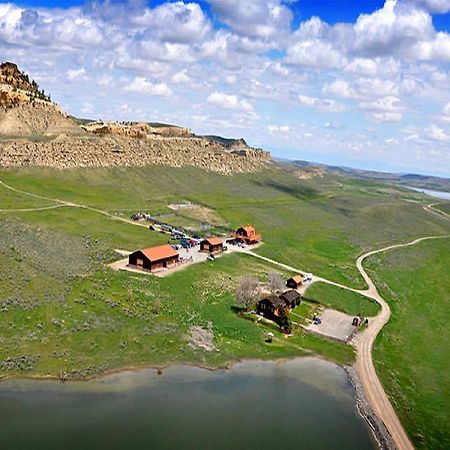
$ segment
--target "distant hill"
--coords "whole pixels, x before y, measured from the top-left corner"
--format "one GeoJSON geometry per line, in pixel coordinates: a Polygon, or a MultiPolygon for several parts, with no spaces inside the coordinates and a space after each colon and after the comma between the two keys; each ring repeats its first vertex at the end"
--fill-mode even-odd
{"type": "Polygon", "coordinates": [[[350,176],[363,179],[392,182],[405,186],[409,186],[426,189],[432,189],[450,192],[450,178],[422,175],[421,174],[380,172],[351,168],[347,167],[322,164],[299,160],[293,161],[285,161],[282,163],[299,167],[307,168],[310,167],[321,167],[330,172],[338,174],[350,176]]]}

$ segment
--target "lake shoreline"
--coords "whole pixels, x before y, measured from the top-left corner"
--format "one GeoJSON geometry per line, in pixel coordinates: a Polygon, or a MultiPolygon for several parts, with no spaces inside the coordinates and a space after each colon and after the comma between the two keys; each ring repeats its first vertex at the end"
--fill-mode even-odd
{"type": "Polygon", "coordinates": [[[70,383],[73,382],[88,382],[104,378],[124,372],[135,372],[143,370],[156,370],[161,376],[164,370],[174,366],[182,366],[196,368],[213,372],[222,370],[226,371],[231,369],[238,364],[267,362],[280,363],[292,361],[298,359],[304,360],[309,359],[324,361],[344,369],[346,367],[334,361],[332,361],[318,355],[306,355],[304,356],[296,356],[272,359],[252,358],[243,358],[230,361],[217,365],[211,365],[186,361],[182,361],[170,362],[162,364],[149,364],[122,366],[117,368],[108,369],[99,373],[87,376],[64,377],[55,375],[11,375],[0,378],[0,384],[7,381],[16,380],[51,381],[58,381],[70,383]]]}
{"type": "Polygon", "coordinates": [[[396,447],[389,432],[384,424],[374,412],[369,402],[368,401],[357,373],[353,366],[342,366],[352,387],[356,403],[357,409],[360,415],[368,425],[380,449],[381,450],[395,450],[396,447]]]}

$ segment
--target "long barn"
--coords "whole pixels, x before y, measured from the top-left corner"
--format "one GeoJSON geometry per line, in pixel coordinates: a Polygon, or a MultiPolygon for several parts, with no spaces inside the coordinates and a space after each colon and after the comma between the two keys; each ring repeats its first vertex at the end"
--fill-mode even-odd
{"type": "Polygon", "coordinates": [[[179,262],[179,255],[177,251],[176,252],[170,244],[163,245],[145,249],[137,250],[129,255],[129,265],[146,270],[154,272],[163,269],[172,267],[179,262]]]}

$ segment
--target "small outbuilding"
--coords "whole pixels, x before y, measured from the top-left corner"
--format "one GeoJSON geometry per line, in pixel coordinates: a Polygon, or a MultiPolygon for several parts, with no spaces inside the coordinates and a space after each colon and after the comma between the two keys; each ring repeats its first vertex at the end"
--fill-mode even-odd
{"type": "Polygon", "coordinates": [[[274,319],[280,315],[279,310],[280,306],[286,306],[284,300],[277,296],[272,295],[261,300],[257,304],[257,313],[269,319],[274,319]]]}
{"type": "Polygon", "coordinates": [[[294,308],[300,304],[300,295],[296,290],[292,289],[291,290],[287,290],[287,291],[280,295],[280,299],[282,299],[285,303],[286,307],[290,308],[294,308]]]}
{"type": "Polygon", "coordinates": [[[297,289],[303,284],[304,280],[303,276],[299,274],[296,275],[292,277],[287,280],[286,286],[292,289],[297,289]]]}
{"type": "Polygon", "coordinates": [[[245,226],[238,228],[235,233],[235,237],[240,240],[244,242],[248,245],[252,245],[260,242],[262,238],[261,234],[256,232],[255,228],[251,225],[245,225],[245,226]]]}
{"type": "Polygon", "coordinates": [[[205,238],[200,244],[200,251],[212,254],[216,254],[224,252],[223,241],[221,238],[217,237],[211,237],[209,238],[205,238]]]}
{"type": "Polygon", "coordinates": [[[135,251],[129,255],[129,265],[132,266],[153,272],[175,266],[179,261],[179,254],[171,245],[167,244],[135,251]]]}

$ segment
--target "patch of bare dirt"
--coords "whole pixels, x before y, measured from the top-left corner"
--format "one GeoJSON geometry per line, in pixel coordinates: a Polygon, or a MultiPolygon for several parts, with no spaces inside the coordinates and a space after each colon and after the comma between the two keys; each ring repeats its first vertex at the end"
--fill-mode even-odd
{"type": "Polygon", "coordinates": [[[190,333],[188,340],[188,344],[193,348],[198,349],[202,349],[209,352],[216,350],[216,347],[214,343],[214,335],[211,322],[206,329],[200,326],[193,326],[189,329],[190,333]]]}

